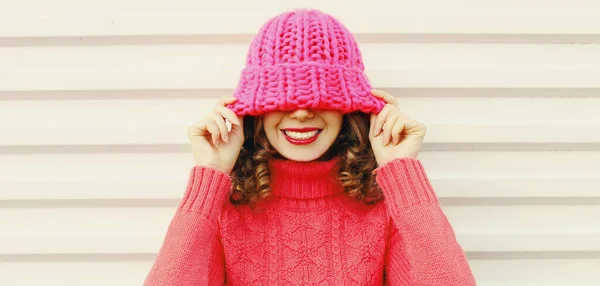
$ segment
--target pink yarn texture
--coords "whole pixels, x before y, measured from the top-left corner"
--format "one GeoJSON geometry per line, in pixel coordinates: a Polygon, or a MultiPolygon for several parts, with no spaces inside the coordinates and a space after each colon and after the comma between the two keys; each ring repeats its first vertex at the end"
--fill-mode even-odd
{"type": "Polygon", "coordinates": [[[301,108],[312,109],[337,110],[347,113],[357,111],[368,113],[378,113],[386,103],[370,93],[372,87],[366,75],[361,53],[354,37],[344,25],[332,16],[315,9],[300,9],[284,13],[268,20],[253,39],[248,50],[246,64],[234,93],[238,101],[228,106],[238,115],[250,115],[255,116],[276,110],[292,110],[301,108]]]}

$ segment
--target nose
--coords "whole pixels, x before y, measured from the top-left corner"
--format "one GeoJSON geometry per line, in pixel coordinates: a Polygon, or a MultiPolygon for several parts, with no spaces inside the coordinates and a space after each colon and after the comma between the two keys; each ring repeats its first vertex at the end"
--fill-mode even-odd
{"type": "Polygon", "coordinates": [[[290,117],[301,121],[312,118],[314,114],[311,110],[305,109],[296,109],[290,113],[290,117]]]}

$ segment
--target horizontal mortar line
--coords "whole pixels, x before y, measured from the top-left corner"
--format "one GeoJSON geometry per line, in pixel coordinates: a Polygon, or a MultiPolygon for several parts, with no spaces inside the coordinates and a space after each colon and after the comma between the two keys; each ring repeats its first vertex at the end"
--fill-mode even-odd
{"type": "Polygon", "coordinates": [[[561,259],[600,259],[600,251],[488,251],[467,251],[466,254],[468,259],[479,260],[513,260],[536,259],[544,260],[561,259]]]}
{"type": "MultiPolygon", "coordinates": [[[[0,255],[0,262],[102,262],[144,261],[150,262],[156,259],[156,253],[132,253],[128,254],[122,253],[76,253],[72,254],[60,253],[54,254],[6,254],[0,255]]],[[[569,259],[600,259],[600,251],[465,251],[467,258],[471,260],[512,260],[535,259],[546,260],[569,259]]]]}
{"type": "MultiPolygon", "coordinates": [[[[34,146],[20,145],[0,145],[0,155],[5,154],[116,154],[129,154],[152,153],[162,154],[167,153],[190,153],[191,149],[188,143],[174,143],[172,144],[97,144],[75,145],[38,145],[34,146]]],[[[600,142],[562,143],[429,143],[425,142],[422,147],[422,151],[437,152],[463,152],[467,151],[478,152],[494,151],[497,152],[528,152],[551,151],[583,151],[587,152],[600,151],[600,142]]]]}
{"type": "Polygon", "coordinates": [[[0,254],[0,262],[119,262],[128,261],[132,262],[137,261],[151,261],[156,258],[156,254],[152,253],[133,253],[129,254],[123,253],[80,253],[72,254],[59,253],[55,254],[0,254]]]}
{"type": "MultiPolygon", "coordinates": [[[[58,208],[62,209],[73,208],[120,208],[124,207],[139,208],[176,208],[181,200],[177,198],[166,198],[148,199],[142,198],[136,199],[132,198],[130,199],[36,199],[4,200],[0,199],[0,208],[29,209],[35,209],[58,208]]],[[[446,198],[440,198],[440,202],[442,206],[562,206],[585,205],[600,205],[600,194],[596,197],[514,197],[508,198],[504,197],[458,198],[460,197],[446,198]]]]}
{"type": "MultiPolygon", "coordinates": [[[[98,99],[102,100],[125,99],[153,99],[218,98],[233,94],[234,88],[211,89],[143,89],[121,90],[58,90],[54,91],[38,90],[16,91],[0,91],[0,100],[81,100],[98,99]]],[[[600,97],[600,88],[476,88],[408,88],[386,87],[373,87],[378,89],[382,89],[399,98],[406,97],[463,97],[467,98],[476,97],[488,98],[499,97],[525,97],[529,98],[536,97],[548,98],[557,97],[582,98],[591,97],[600,97]]]]}
{"type": "Polygon", "coordinates": [[[180,199],[174,198],[165,198],[161,199],[56,199],[16,200],[0,200],[0,208],[15,208],[19,209],[24,208],[38,209],[53,208],[67,209],[68,208],[119,208],[123,207],[142,208],[159,208],[163,207],[170,208],[174,208],[178,206],[180,199]]]}
{"type": "Polygon", "coordinates": [[[589,196],[583,197],[484,197],[476,198],[472,197],[464,198],[457,197],[449,198],[440,198],[440,201],[443,206],[519,206],[562,206],[585,205],[600,205],[600,192],[597,197],[590,197],[589,196]]]}
{"type": "MultiPolygon", "coordinates": [[[[0,46],[71,46],[84,45],[88,46],[115,45],[156,45],[173,44],[184,45],[207,44],[249,44],[254,34],[201,34],[179,35],[130,35],[96,36],[85,35],[73,36],[0,37],[0,46]]],[[[354,33],[358,43],[512,43],[585,44],[595,44],[600,43],[600,34],[537,34],[533,33],[523,34],[459,33],[354,33]]]]}
{"type": "Polygon", "coordinates": [[[191,153],[191,147],[186,143],[181,144],[104,144],[82,145],[51,145],[33,146],[11,145],[0,146],[0,155],[3,154],[104,154],[108,153],[113,154],[121,154],[125,153],[129,154],[150,153],[156,153],[160,154],[167,153],[191,153]]]}
{"type": "Polygon", "coordinates": [[[448,152],[471,151],[479,152],[490,151],[521,152],[552,151],[600,151],[600,142],[557,142],[547,143],[542,143],[424,143],[422,150],[425,151],[448,152]]]}
{"type": "MultiPolygon", "coordinates": [[[[189,98],[193,99],[206,98],[219,98],[233,93],[233,88],[225,88],[221,89],[143,89],[121,90],[52,90],[10,91],[0,91],[0,100],[87,100],[96,99],[100,100],[129,99],[184,99],[189,98]]],[[[600,93],[600,88],[597,92],[600,93]]]]}

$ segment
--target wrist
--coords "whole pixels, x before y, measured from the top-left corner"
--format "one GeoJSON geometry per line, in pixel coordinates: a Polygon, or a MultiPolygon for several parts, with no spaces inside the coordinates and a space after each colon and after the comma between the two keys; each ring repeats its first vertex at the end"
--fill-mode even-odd
{"type": "Polygon", "coordinates": [[[424,167],[419,159],[413,158],[396,158],[387,163],[387,164],[376,169],[377,176],[376,179],[384,194],[393,204],[397,208],[404,208],[418,204],[431,203],[438,203],[438,198],[430,182],[424,167]]]}
{"type": "Polygon", "coordinates": [[[205,163],[201,162],[197,162],[196,165],[196,166],[201,167],[213,169],[226,174],[228,175],[231,173],[231,169],[229,169],[217,164],[205,163]]]}
{"type": "Polygon", "coordinates": [[[377,169],[378,169],[395,160],[410,159],[418,159],[417,156],[417,154],[409,154],[405,155],[395,156],[391,158],[387,158],[383,160],[378,160],[377,163],[377,169]]]}

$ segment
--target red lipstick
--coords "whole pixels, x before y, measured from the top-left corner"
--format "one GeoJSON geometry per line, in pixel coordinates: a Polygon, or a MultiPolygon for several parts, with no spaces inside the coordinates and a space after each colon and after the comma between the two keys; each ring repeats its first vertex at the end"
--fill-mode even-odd
{"type": "Polygon", "coordinates": [[[302,128],[289,128],[281,129],[283,135],[286,139],[289,142],[296,145],[304,145],[309,144],[315,141],[319,136],[321,132],[321,129],[312,127],[306,127],[302,128]],[[290,137],[286,132],[286,131],[297,132],[304,132],[319,131],[315,135],[309,138],[305,139],[299,139],[290,137]]]}
{"type": "Polygon", "coordinates": [[[308,132],[317,130],[321,130],[319,128],[309,127],[306,127],[302,128],[287,128],[281,129],[285,131],[300,132],[308,132]]]}

